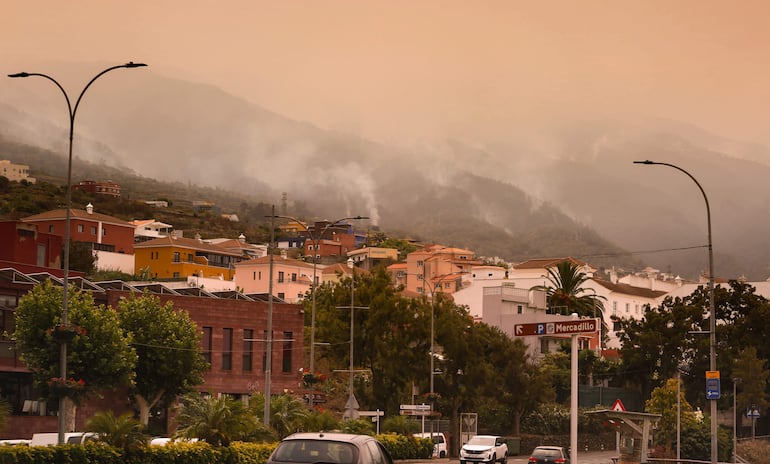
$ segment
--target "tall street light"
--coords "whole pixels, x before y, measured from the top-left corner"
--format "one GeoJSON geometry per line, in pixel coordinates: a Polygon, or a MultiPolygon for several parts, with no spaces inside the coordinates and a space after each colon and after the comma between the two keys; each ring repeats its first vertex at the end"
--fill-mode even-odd
{"type": "MultiPolygon", "coordinates": [[[[66,201],[63,267],[62,324],[66,325],[68,318],[68,286],[70,251],[71,194],[73,142],[75,117],[82,98],[89,87],[100,77],[110,71],[121,68],[134,68],[148,66],[143,63],[128,62],[128,63],[107,68],[97,74],[88,82],[79,95],[73,108],[68,94],[59,82],[48,74],[21,72],[7,75],[12,78],[23,78],[37,76],[47,79],[57,86],[64,96],[67,104],[69,120],[69,137],[68,164],[66,188],[66,201]]],[[[59,401],[58,432],[58,443],[63,445],[65,435],[66,419],[64,410],[66,397],[62,396],[59,401]]],[[[60,343],[60,378],[67,379],[67,341],[63,339],[60,343]]]]}
{"type": "Polygon", "coordinates": [[[350,331],[349,374],[349,397],[346,406],[347,413],[346,411],[347,418],[351,420],[356,419],[355,414],[355,410],[359,408],[354,393],[354,364],[353,360],[354,354],[354,313],[355,269],[354,262],[352,258],[347,259],[347,264],[351,271],[351,293],[350,316],[350,331]]]}
{"type": "Polygon", "coordinates": [[[737,416],[738,418],[737,409],[737,384],[741,382],[742,378],[735,377],[733,380],[733,459],[732,463],[737,463],[737,416]]]}
{"type": "MultiPolygon", "coordinates": [[[[344,217],[328,223],[321,231],[321,233],[316,236],[314,232],[309,228],[301,221],[291,216],[280,215],[276,215],[275,218],[279,218],[291,220],[302,226],[311,240],[313,248],[313,275],[311,287],[311,313],[310,356],[309,367],[311,374],[315,372],[314,368],[315,350],[315,325],[316,303],[317,268],[319,244],[322,239],[329,228],[346,220],[359,220],[370,219],[366,216],[359,216],[344,217]]],[[[312,408],[312,398],[310,398],[310,404],[312,408]]]]}
{"type": "Polygon", "coordinates": [[[271,223],[270,232],[270,242],[267,249],[269,260],[268,305],[266,347],[265,384],[265,395],[263,417],[263,421],[266,426],[270,425],[271,376],[272,364],[272,339],[273,295],[273,285],[274,263],[273,251],[275,239],[275,205],[272,205],[271,223]]]}
{"type": "MultiPolygon", "coordinates": [[[[655,165],[667,166],[676,169],[688,176],[697,186],[702,194],[705,202],[707,218],[709,274],[708,282],[709,296],[709,324],[710,346],[709,370],[713,372],[717,370],[716,361],[716,319],[715,310],[714,277],[713,252],[712,239],[711,216],[709,202],[706,194],[700,183],[686,170],[674,164],[645,160],[643,161],[634,161],[634,164],[655,165]]],[[[709,398],[711,422],[710,426],[711,440],[711,464],[717,464],[718,458],[717,425],[717,398],[709,398]]]]}

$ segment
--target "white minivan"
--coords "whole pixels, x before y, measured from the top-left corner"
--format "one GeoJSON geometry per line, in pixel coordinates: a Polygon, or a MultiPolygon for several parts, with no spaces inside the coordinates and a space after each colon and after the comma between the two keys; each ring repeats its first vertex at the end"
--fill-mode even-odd
{"type": "Polygon", "coordinates": [[[432,438],[433,442],[434,442],[433,457],[443,458],[447,457],[447,440],[445,434],[441,432],[427,432],[425,433],[416,433],[412,435],[418,438],[432,438]]]}

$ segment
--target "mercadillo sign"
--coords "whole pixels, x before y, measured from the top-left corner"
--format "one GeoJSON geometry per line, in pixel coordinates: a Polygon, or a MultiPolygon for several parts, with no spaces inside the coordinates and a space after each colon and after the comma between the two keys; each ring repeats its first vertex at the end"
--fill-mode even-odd
{"type": "Polygon", "coordinates": [[[517,336],[557,335],[566,335],[597,332],[599,325],[599,318],[595,319],[579,319],[567,321],[543,322],[536,323],[518,324],[514,325],[514,334],[517,336]]]}

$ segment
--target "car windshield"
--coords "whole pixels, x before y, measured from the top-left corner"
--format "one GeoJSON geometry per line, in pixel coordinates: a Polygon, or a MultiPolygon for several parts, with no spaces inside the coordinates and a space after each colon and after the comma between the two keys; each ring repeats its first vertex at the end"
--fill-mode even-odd
{"type": "Polygon", "coordinates": [[[468,444],[473,445],[495,446],[495,437],[475,436],[469,440],[468,444]]]}
{"type": "Polygon", "coordinates": [[[280,443],[273,456],[274,461],[301,463],[321,463],[344,464],[353,464],[355,461],[355,446],[349,443],[326,440],[287,440],[280,443]]]}

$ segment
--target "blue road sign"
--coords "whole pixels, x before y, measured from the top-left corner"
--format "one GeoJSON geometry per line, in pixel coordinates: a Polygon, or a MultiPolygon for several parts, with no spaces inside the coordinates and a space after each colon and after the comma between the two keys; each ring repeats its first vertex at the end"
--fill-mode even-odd
{"type": "Polygon", "coordinates": [[[706,378],[706,400],[715,400],[719,399],[721,395],[720,382],[720,378],[706,378]]]}
{"type": "Polygon", "coordinates": [[[542,335],[545,334],[545,324],[537,324],[537,329],[536,331],[538,335],[542,335]]]}

